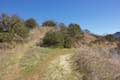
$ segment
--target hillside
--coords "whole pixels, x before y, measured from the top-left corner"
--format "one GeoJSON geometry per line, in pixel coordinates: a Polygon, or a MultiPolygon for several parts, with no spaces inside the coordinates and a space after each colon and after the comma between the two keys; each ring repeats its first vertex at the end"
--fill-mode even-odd
{"type": "Polygon", "coordinates": [[[79,41],[80,45],[76,45],[79,47],[67,49],[55,48],[47,48],[38,46],[37,44],[42,42],[42,40],[45,35],[48,31],[52,30],[52,28],[46,27],[41,27],[43,28],[38,28],[31,31],[30,36],[28,42],[21,44],[17,44],[17,46],[16,47],[12,49],[8,49],[7,51],[3,50],[1,50],[0,55],[0,80],[120,80],[120,63],[119,52],[116,52],[113,47],[111,48],[102,46],[94,44],[93,46],[88,46],[88,43],[92,42],[90,41],[95,41],[97,38],[89,34],[85,34],[84,39],[84,40],[86,44],[82,44],[81,40],[80,43],[79,41]]]}
{"type": "Polygon", "coordinates": [[[120,80],[120,22],[119,24],[120,18],[120,0],[0,0],[0,80],[120,80]]]}
{"type": "MultiPolygon", "coordinates": [[[[41,40],[44,36],[44,34],[50,30],[52,29],[49,28],[42,28],[34,30],[33,30],[31,34],[31,36],[29,42],[23,44],[19,44],[14,48],[11,50],[5,51],[4,53],[4,50],[1,50],[0,59],[0,80],[42,80],[40,79],[45,77],[42,77],[45,75],[43,75],[44,73],[48,74],[44,71],[43,73],[44,68],[46,70],[49,64],[51,64],[51,63],[55,58],[55,60],[59,59],[60,56],[74,53],[74,49],[56,49],[42,48],[38,46],[35,45],[40,41],[40,38],[41,40]],[[43,76],[41,76],[42,73],[43,76]],[[41,35],[38,35],[39,34],[41,35]]],[[[57,66],[61,68],[63,67],[57,66]]],[[[60,60],[62,58],[61,56],[60,60]]],[[[58,61],[57,63],[59,64],[58,61]]],[[[56,66],[56,63],[55,64],[56,66]]]]}
{"type": "Polygon", "coordinates": [[[120,32],[117,32],[112,35],[116,38],[120,38],[120,32]]]}

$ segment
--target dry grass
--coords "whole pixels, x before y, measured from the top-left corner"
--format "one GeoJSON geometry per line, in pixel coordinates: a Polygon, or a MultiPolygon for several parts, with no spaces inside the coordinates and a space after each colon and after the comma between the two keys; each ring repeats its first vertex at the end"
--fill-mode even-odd
{"type": "Polygon", "coordinates": [[[31,48],[36,47],[36,43],[43,37],[44,37],[45,33],[51,29],[45,28],[41,28],[36,30],[35,30],[31,33],[29,34],[31,35],[28,41],[29,42],[27,42],[23,44],[16,44],[16,46],[14,48],[10,49],[1,49],[0,52],[0,80],[14,80],[20,75],[19,62],[23,56],[27,53],[27,50],[28,52],[31,48]],[[38,34],[39,32],[39,36],[38,34]]]}
{"type": "Polygon", "coordinates": [[[114,51],[112,52],[109,51],[109,48],[97,47],[96,45],[92,47],[89,47],[85,45],[77,49],[59,49],[45,48],[37,47],[36,44],[37,43],[44,37],[45,33],[53,29],[47,28],[42,28],[34,30],[33,30],[30,35],[31,35],[28,42],[26,43],[17,45],[14,49],[10,49],[6,51],[5,50],[5,49],[0,51],[0,80],[120,80],[120,56],[116,53],[114,51]]]}
{"type": "MultiPolygon", "coordinates": [[[[53,73],[56,73],[54,72],[57,69],[62,68],[62,67],[63,66],[57,64],[63,64],[63,63],[59,63],[58,61],[60,56],[74,53],[74,49],[52,49],[36,47],[32,47],[34,48],[29,49],[29,51],[27,51],[19,58],[18,59],[18,55],[11,54],[0,58],[0,80],[49,80],[45,78],[47,77],[50,80],[49,76],[47,76],[50,71],[53,71],[53,73]],[[55,68],[56,64],[59,67],[57,68],[55,68]],[[51,65],[52,62],[55,65],[51,65]],[[52,66],[51,68],[48,66],[52,66]],[[46,77],[43,76],[46,75],[46,77]]],[[[54,80],[59,80],[59,77],[56,79],[54,80]]],[[[61,62],[63,58],[61,56],[61,62]]],[[[62,76],[57,73],[56,74],[60,76],[62,76]]],[[[53,77],[54,77],[54,75],[50,75],[53,77]]],[[[68,68],[66,67],[65,67],[66,70],[68,68]]],[[[64,58],[64,61],[63,62],[66,60],[64,58]]],[[[67,65],[68,67],[68,64],[64,64],[67,65]]],[[[65,78],[64,80],[66,80],[65,78]]],[[[64,69],[64,66],[63,68],[64,69]]]]}
{"type": "Polygon", "coordinates": [[[82,73],[83,77],[84,78],[86,79],[84,80],[120,80],[120,59],[117,58],[113,58],[114,55],[116,55],[120,57],[119,55],[112,53],[109,52],[109,50],[101,48],[89,48],[85,47],[87,48],[83,48],[79,49],[76,53],[77,53],[74,57],[73,55],[74,64],[78,67],[75,67],[75,70],[79,72],[81,76],[82,73]]]}
{"type": "MultiPolygon", "coordinates": [[[[42,39],[47,31],[52,29],[45,28],[41,28],[43,29],[35,30],[30,34],[32,35],[29,40],[29,42],[22,44],[17,45],[14,49],[10,49],[7,51],[5,53],[4,49],[0,55],[0,80],[47,80],[49,79],[50,80],[49,76],[47,76],[48,74],[51,70],[59,76],[61,76],[61,72],[60,74],[53,71],[58,70],[58,72],[60,68],[62,68],[66,70],[68,68],[69,64],[66,60],[66,59],[68,56],[67,57],[63,58],[62,57],[60,58],[60,56],[74,53],[75,52],[74,49],[53,49],[37,47],[36,44],[41,39],[42,39]],[[68,63],[63,65],[67,65],[66,67],[62,67],[61,64],[65,63],[63,62],[68,63]],[[64,63],[59,63],[59,57],[62,62],[64,63]],[[52,66],[50,70],[49,67],[49,66],[52,66]],[[55,65],[51,65],[52,62],[55,65]],[[58,66],[58,68],[55,68],[55,66],[58,66]],[[64,59],[63,61],[61,60],[64,59]],[[45,76],[46,74],[46,78],[45,76]],[[46,79],[47,77],[48,79],[46,79]],[[39,34],[41,35],[38,35],[39,34]]],[[[58,77],[54,80],[59,80],[62,78],[58,77]]],[[[54,77],[54,75],[51,75],[51,77],[54,77]]],[[[60,71],[63,73],[65,72],[60,71]]],[[[66,77],[64,76],[63,76],[64,78],[66,77]]],[[[64,79],[65,80],[68,78],[64,79]]]]}

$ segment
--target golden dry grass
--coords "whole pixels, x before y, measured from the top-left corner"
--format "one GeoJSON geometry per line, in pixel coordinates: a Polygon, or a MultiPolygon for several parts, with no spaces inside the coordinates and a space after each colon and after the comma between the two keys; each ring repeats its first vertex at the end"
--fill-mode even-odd
{"type": "Polygon", "coordinates": [[[85,75],[82,77],[86,79],[84,80],[120,80],[120,57],[119,55],[114,53],[110,53],[109,50],[102,48],[98,47],[100,48],[96,47],[97,48],[93,47],[95,48],[89,48],[85,47],[87,48],[83,48],[77,49],[79,50],[75,53],[78,53],[73,57],[74,63],[77,67],[75,67],[75,70],[79,72],[81,76],[81,74],[85,75]],[[116,54],[116,58],[115,56],[116,54]]]}

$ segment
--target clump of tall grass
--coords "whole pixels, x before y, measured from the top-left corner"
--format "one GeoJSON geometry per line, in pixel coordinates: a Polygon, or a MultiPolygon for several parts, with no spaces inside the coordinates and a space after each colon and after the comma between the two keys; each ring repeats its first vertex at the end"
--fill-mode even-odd
{"type": "Polygon", "coordinates": [[[79,50],[78,51],[73,57],[74,63],[76,66],[74,70],[78,72],[79,72],[80,76],[81,74],[85,75],[82,77],[86,79],[84,80],[118,80],[120,79],[119,76],[120,78],[119,72],[120,74],[120,65],[117,63],[120,63],[120,60],[118,59],[116,59],[112,57],[114,55],[111,55],[111,57],[106,56],[106,55],[111,54],[108,50],[97,48],[91,49],[93,48],[85,48],[84,50],[84,48],[79,50]]]}

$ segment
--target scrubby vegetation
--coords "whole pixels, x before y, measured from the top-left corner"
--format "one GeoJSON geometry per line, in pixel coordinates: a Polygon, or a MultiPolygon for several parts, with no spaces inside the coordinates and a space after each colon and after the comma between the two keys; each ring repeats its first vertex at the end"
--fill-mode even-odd
{"type": "Polygon", "coordinates": [[[25,21],[26,26],[30,29],[33,29],[37,27],[38,25],[38,24],[35,19],[31,18],[25,21]]]}
{"type": "Polygon", "coordinates": [[[8,42],[22,40],[26,38],[27,36],[28,38],[29,31],[27,27],[25,26],[24,21],[17,16],[15,15],[11,16],[5,15],[7,14],[2,14],[0,17],[0,42],[8,42]]]}
{"type": "Polygon", "coordinates": [[[79,25],[77,24],[70,24],[68,27],[67,31],[68,35],[71,39],[73,42],[80,40],[83,36],[83,33],[79,25]]]}
{"type": "MultiPolygon", "coordinates": [[[[84,38],[84,34],[86,33],[97,38],[95,41],[93,41],[91,42],[95,44],[98,43],[100,44],[107,41],[108,42],[112,42],[116,41],[116,37],[115,39],[114,36],[110,34],[103,36],[99,37],[95,37],[98,35],[91,34],[88,30],[86,32],[82,30],[79,24],[72,23],[67,26],[63,23],[59,23],[59,25],[57,22],[50,20],[46,20],[48,21],[43,22],[42,27],[47,27],[52,28],[54,29],[49,32],[48,31],[46,35],[43,39],[43,43],[42,46],[46,47],[63,48],[70,48],[74,47],[75,43],[81,42],[79,41],[84,38]]],[[[38,25],[38,24],[36,20],[32,18],[29,19],[24,21],[25,20],[23,20],[19,17],[15,15],[10,16],[5,14],[1,14],[0,17],[0,42],[20,42],[25,40],[23,39],[25,39],[29,36],[29,32],[33,29],[34,29],[39,26],[38,25]]]]}
{"type": "Polygon", "coordinates": [[[104,38],[109,41],[112,42],[116,40],[118,40],[111,34],[109,34],[104,37],[104,38]]]}
{"type": "Polygon", "coordinates": [[[53,47],[63,47],[64,43],[64,35],[60,32],[55,31],[53,32],[48,32],[46,35],[43,40],[43,44],[48,47],[48,46],[53,47]]]}
{"type": "MultiPolygon", "coordinates": [[[[42,26],[45,27],[51,27],[52,29],[52,27],[56,30],[53,30],[47,33],[43,40],[43,46],[47,47],[62,48],[69,48],[74,47],[73,44],[81,39],[82,39],[83,35],[83,33],[79,25],[77,24],[71,24],[67,26],[63,23],[58,24],[54,21],[50,20],[46,20],[48,21],[43,22],[42,26]]],[[[23,20],[19,17],[15,15],[10,16],[5,14],[1,14],[0,19],[0,42],[18,42],[25,41],[23,40],[29,36],[29,34],[30,30],[36,28],[38,25],[35,19],[31,18],[25,21],[23,20]]]]}
{"type": "Polygon", "coordinates": [[[43,45],[45,45],[47,47],[57,47],[64,48],[68,48],[75,47],[73,45],[75,42],[80,40],[83,36],[82,30],[81,29],[79,25],[77,24],[71,24],[67,27],[66,27],[63,25],[61,25],[60,29],[54,30],[56,31],[49,32],[47,33],[43,40],[43,45]]]}
{"type": "Polygon", "coordinates": [[[48,20],[42,23],[43,28],[44,27],[56,27],[57,25],[57,23],[56,22],[51,20],[48,20]]]}

